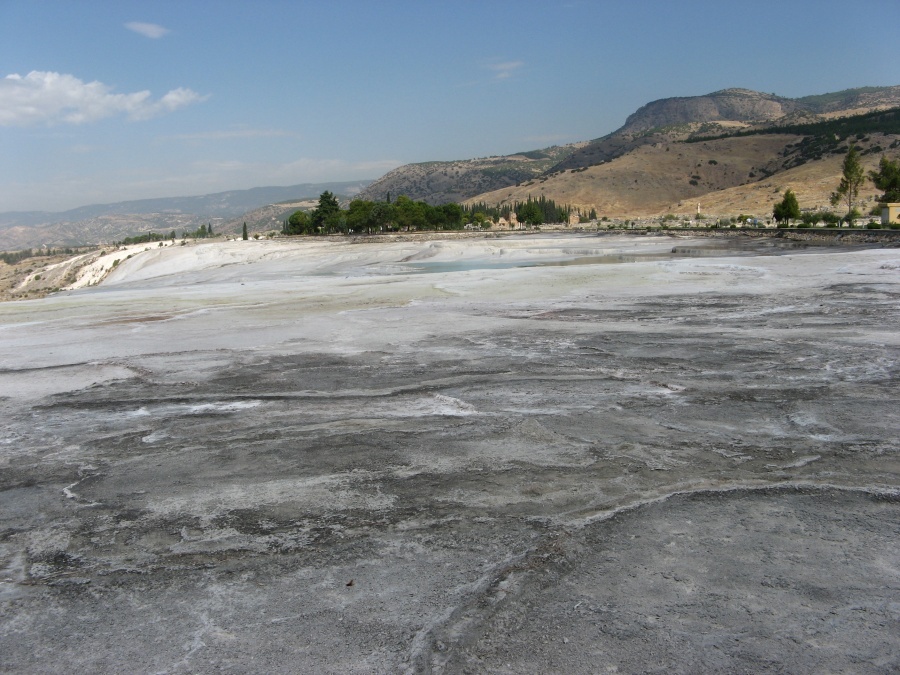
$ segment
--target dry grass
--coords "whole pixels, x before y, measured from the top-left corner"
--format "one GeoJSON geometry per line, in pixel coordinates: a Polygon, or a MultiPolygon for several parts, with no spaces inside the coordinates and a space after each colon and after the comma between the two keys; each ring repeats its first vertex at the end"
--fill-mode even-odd
{"type": "MultiPolygon", "coordinates": [[[[468,201],[504,204],[544,196],[557,202],[586,210],[594,207],[600,215],[622,218],[655,216],[669,213],[696,214],[698,203],[702,212],[715,215],[770,214],[774,204],[789,187],[797,194],[802,208],[830,209],[828,197],[839,183],[843,156],[829,156],[786,171],[776,171],[782,159],[780,155],[787,144],[798,142],[801,137],[775,134],[721,139],[699,143],[662,143],[641,147],[615,160],[580,171],[571,171],[481,195],[468,201]]],[[[877,166],[880,154],[871,154],[862,158],[866,171],[877,166]]],[[[861,197],[868,202],[873,202],[877,191],[867,182],[861,197]]]]}

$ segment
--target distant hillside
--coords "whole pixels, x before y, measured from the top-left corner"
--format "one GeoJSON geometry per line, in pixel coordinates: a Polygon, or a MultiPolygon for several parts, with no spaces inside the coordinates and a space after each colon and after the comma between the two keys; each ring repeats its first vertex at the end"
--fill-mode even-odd
{"type": "Polygon", "coordinates": [[[584,144],[562,145],[505,156],[453,161],[439,161],[405,165],[390,172],[367,187],[359,196],[364,199],[380,201],[403,194],[413,199],[435,204],[464,201],[472,196],[532,179],[542,174],[584,144]]]}
{"type": "Polygon", "coordinates": [[[866,87],[825,94],[792,99],[745,89],[731,88],[700,96],[667,98],[647,103],[627,118],[625,124],[611,135],[620,136],[634,135],[683,125],[724,123],[725,129],[737,126],[771,126],[778,123],[792,123],[802,119],[815,122],[815,116],[844,112],[848,114],[900,106],[900,86],[886,87],[866,87]]]}
{"type": "MultiPolygon", "coordinates": [[[[312,210],[318,205],[318,195],[302,199],[290,200],[266,205],[242,214],[236,218],[228,219],[220,225],[217,231],[232,233],[239,233],[246,222],[249,232],[268,232],[273,230],[280,231],[285,219],[299,209],[312,210]]],[[[345,207],[348,199],[339,199],[345,207]]]]}
{"type": "Polygon", "coordinates": [[[900,105],[900,86],[893,86],[889,87],[866,87],[849,89],[838,92],[819,95],[813,95],[795,99],[796,103],[803,108],[818,114],[824,114],[865,108],[870,109],[883,109],[900,105]]]}
{"type": "Polygon", "coordinates": [[[44,245],[57,247],[110,242],[150,231],[160,232],[194,230],[202,224],[213,223],[216,232],[238,231],[230,228],[240,228],[243,215],[264,206],[280,202],[298,202],[311,198],[316,198],[325,190],[349,197],[358,194],[371,181],[352,181],[265,187],[231,191],[199,196],[148,199],[86,206],[63,212],[12,212],[0,213],[0,251],[39,247],[44,245]]]}
{"type": "MultiPolygon", "coordinates": [[[[667,98],[647,103],[627,118],[621,129],[598,139],[497,157],[407,164],[374,181],[298,185],[226,192],[203,196],[146,200],[84,207],[61,213],[0,213],[0,249],[10,250],[48,245],[58,247],[112,241],[142,233],[192,230],[211,222],[216,233],[239,232],[244,221],[254,231],[278,230],[284,218],[298,208],[308,208],[326,188],[345,200],[355,196],[376,201],[403,195],[432,204],[456,202],[500,204],[543,196],[587,211],[595,208],[600,215],[627,217],[669,212],[695,213],[698,202],[703,210],[723,214],[737,212],[769,213],[777,196],[790,186],[804,207],[827,207],[827,196],[839,182],[840,160],[851,142],[860,146],[867,169],[873,167],[882,153],[896,158],[900,153],[900,86],[859,88],[793,99],[744,89],[726,89],[701,96],[667,98]]],[[[874,194],[868,183],[862,196],[870,200],[874,194]]]]}
{"type": "MultiPolygon", "coordinates": [[[[812,123],[744,129],[735,133],[705,137],[690,135],[676,141],[662,133],[653,133],[634,141],[627,151],[600,163],[568,170],[557,168],[539,179],[479,196],[469,201],[499,204],[518,202],[541,196],[586,210],[593,208],[601,215],[616,217],[647,216],[671,212],[690,216],[700,204],[702,211],[720,215],[746,213],[766,216],[788,187],[795,191],[803,208],[829,209],[828,196],[839,184],[842,161],[851,143],[858,147],[866,170],[874,169],[882,154],[900,156],[900,108],[812,123]]],[[[877,190],[868,182],[861,193],[862,208],[873,203],[877,190]]]]}
{"type": "Polygon", "coordinates": [[[695,212],[697,202],[710,192],[755,182],[769,174],[772,159],[778,157],[788,143],[800,141],[800,137],[773,135],[722,139],[698,144],[660,142],[641,145],[613,159],[590,167],[559,172],[513,187],[495,191],[476,197],[472,201],[483,201],[491,205],[526,201],[530,197],[544,196],[557,202],[580,208],[584,211],[595,208],[600,216],[622,217],[651,215],[669,208],[674,203],[690,203],[689,212],[695,212]]]}
{"type": "Polygon", "coordinates": [[[643,106],[627,118],[625,124],[614,134],[621,136],[633,135],[655,129],[683,124],[726,121],[751,123],[770,122],[790,114],[799,108],[799,104],[794,100],[744,89],[727,89],[700,96],[667,98],[651,102],[643,106]]]}
{"type": "Polygon", "coordinates": [[[743,89],[728,89],[702,96],[661,99],[647,104],[628,117],[624,125],[613,133],[585,144],[547,172],[551,174],[555,172],[593,166],[613,159],[642,146],[688,139],[697,136],[716,136],[797,124],[822,122],[843,112],[848,116],[900,105],[900,86],[889,87],[868,87],[795,99],[790,99],[743,89]]]}
{"type": "MultiPolygon", "coordinates": [[[[414,164],[399,167],[371,185],[361,196],[370,199],[384,199],[388,192],[434,203],[449,201],[500,202],[542,195],[559,202],[616,215],[649,212],[724,189],[758,181],[774,173],[799,166],[800,155],[806,152],[808,162],[838,153],[845,144],[836,139],[804,142],[803,151],[785,145],[799,142],[808,134],[796,125],[822,122],[834,118],[900,106],[900,86],[861,88],[794,99],[743,89],[726,89],[701,96],[666,98],[646,104],[629,116],[621,128],[601,138],[553,149],[558,161],[550,163],[546,151],[479,160],[414,164]],[[694,165],[672,163],[672,155],[656,156],[677,144],[695,138],[723,137],[781,127],[798,137],[788,141],[784,136],[749,142],[721,143],[719,159],[694,157],[694,165]],[[532,156],[540,157],[539,161],[523,161],[532,156]],[[706,164],[711,159],[720,164],[706,164]]],[[[696,152],[682,147],[677,153],[686,163],[696,152]]]]}

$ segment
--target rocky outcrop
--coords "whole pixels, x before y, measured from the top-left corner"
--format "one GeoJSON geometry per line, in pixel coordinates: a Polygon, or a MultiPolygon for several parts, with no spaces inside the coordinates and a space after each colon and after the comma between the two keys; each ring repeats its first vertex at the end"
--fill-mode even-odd
{"type": "Polygon", "coordinates": [[[637,134],[653,129],[695,123],[726,121],[748,122],[753,123],[772,121],[791,113],[799,107],[797,103],[789,99],[744,89],[727,89],[702,96],[666,98],[651,102],[643,106],[627,118],[625,124],[613,135],[630,135],[637,134]]]}
{"type": "Polygon", "coordinates": [[[857,113],[864,109],[872,109],[900,106],[900,86],[886,87],[865,87],[845,90],[838,92],[792,99],[745,89],[731,88],[700,96],[667,98],[647,103],[627,118],[625,124],[611,136],[640,134],[650,130],[709,122],[743,122],[754,125],[777,123],[785,118],[805,117],[842,112],[857,113]]]}

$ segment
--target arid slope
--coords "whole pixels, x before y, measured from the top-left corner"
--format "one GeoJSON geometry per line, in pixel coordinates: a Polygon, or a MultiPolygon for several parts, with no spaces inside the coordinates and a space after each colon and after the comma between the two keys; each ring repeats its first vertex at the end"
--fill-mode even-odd
{"type": "MultiPolygon", "coordinates": [[[[521,185],[491,192],[471,199],[468,203],[485,202],[491,205],[520,202],[543,196],[584,210],[595,208],[599,215],[613,217],[644,217],[673,212],[679,214],[695,214],[699,203],[702,212],[718,215],[744,213],[762,215],[771,213],[772,204],[790,187],[797,195],[803,208],[828,208],[828,196],[839,184],[843,154],[835,154],[789,169],[791,149],[801,140],[800,136],[773,134],[727,138],[693,143],[661,141],[642,146],[610,161],[593,166],[560,172],[521,185]]],[[[898,137],[874,135],[858,143],[866,171],[876,167],[880,154],[870,150],[889,146],[898,137]]],[[[861,196],[867,203],[874,200],[876,191],[872,183],[867,183],[861,196]]]]}

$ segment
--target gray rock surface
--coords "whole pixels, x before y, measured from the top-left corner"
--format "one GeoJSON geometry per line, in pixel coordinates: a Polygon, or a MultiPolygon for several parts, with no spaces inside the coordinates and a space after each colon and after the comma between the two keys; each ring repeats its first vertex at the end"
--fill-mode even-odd
{"type": "Polygon", "coordinates": [[[749,249],[699,240],[676,242],[668,238],[541,236],[467,241],[242,242],[151,251],[122,263],[100,288],[0,306],[0,670],[7,672],[829,672],[895,673],[900,667],[900,535],[897,386],[900,351],[900,250],[799,249],[778,254],[762,242],[749,249]]]}

